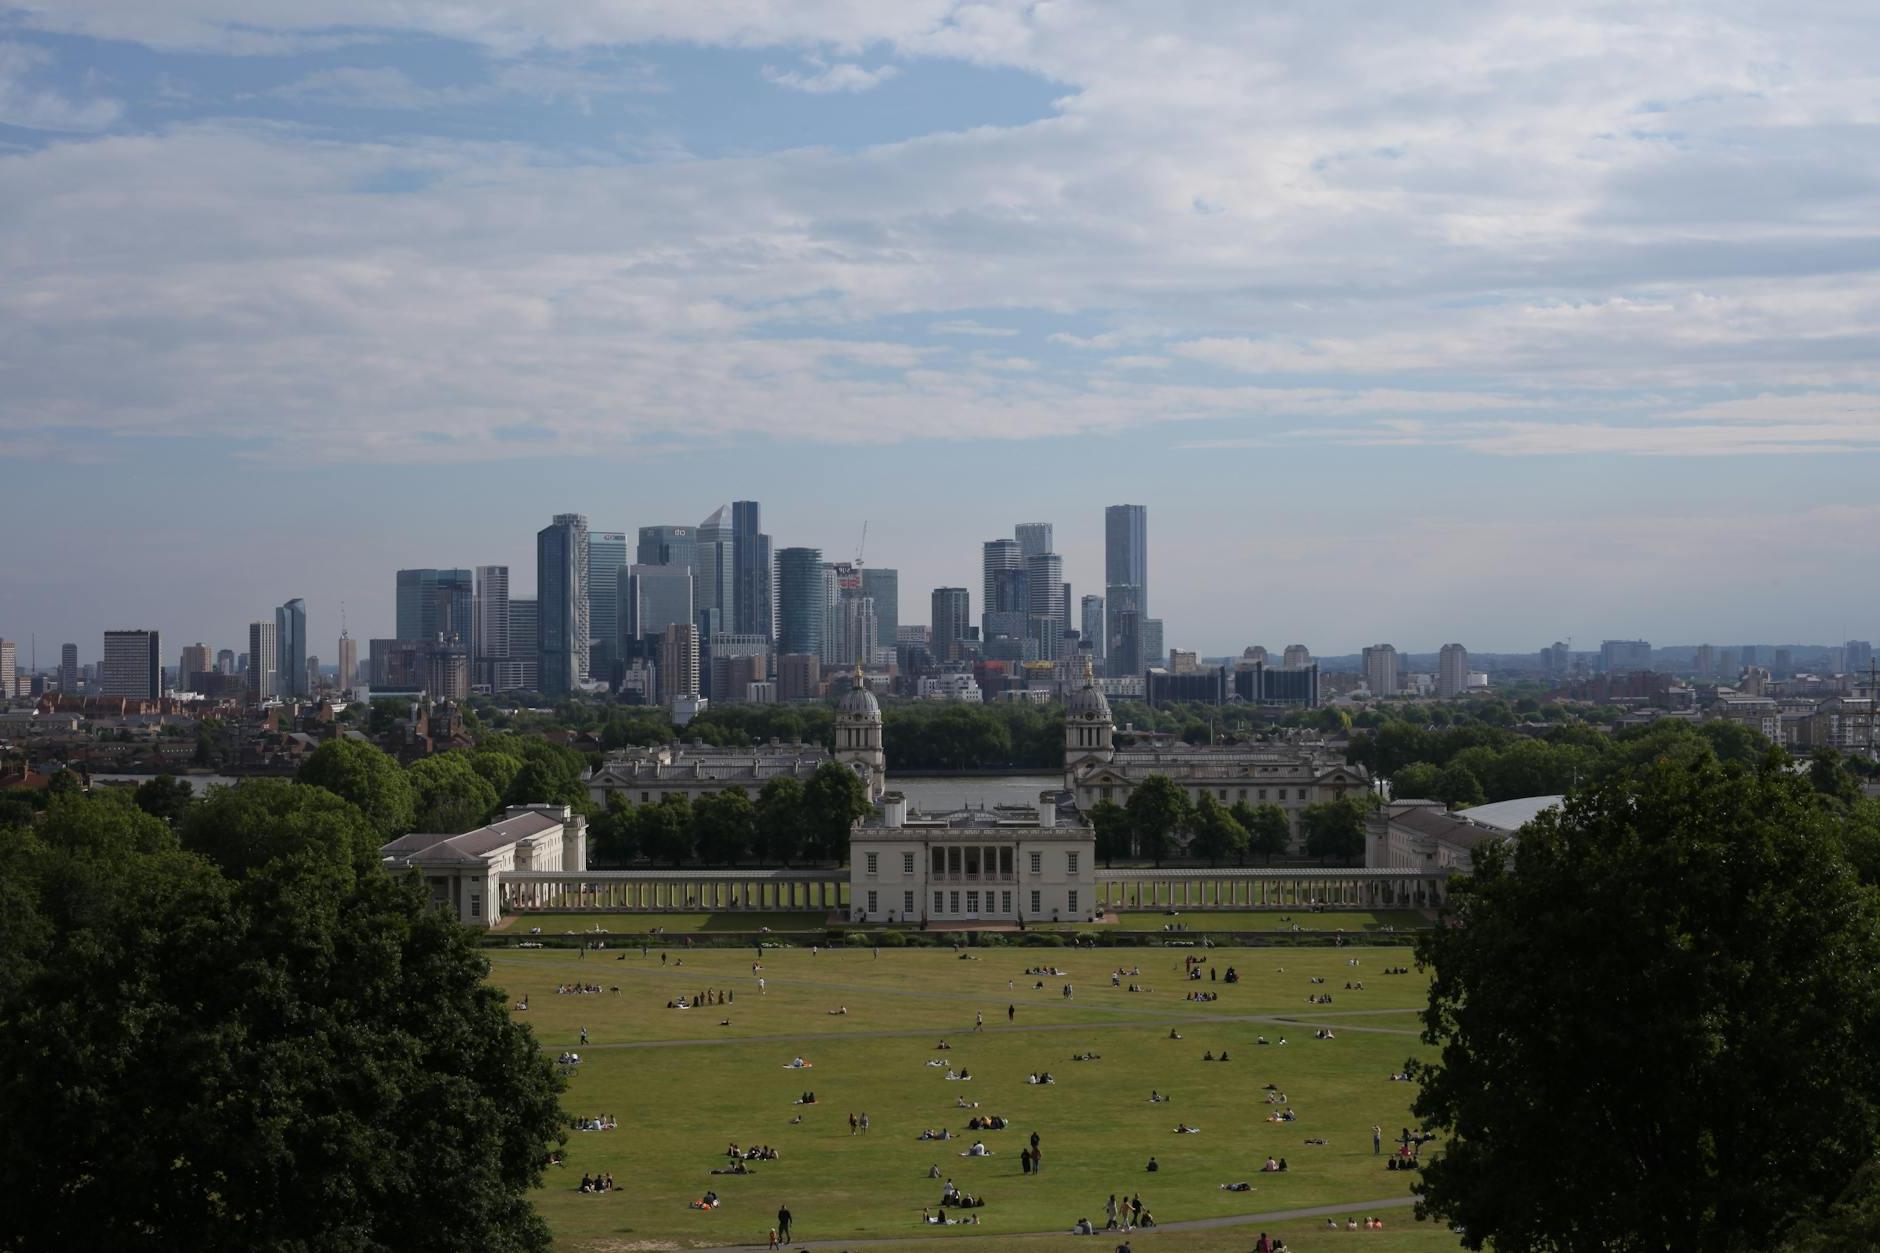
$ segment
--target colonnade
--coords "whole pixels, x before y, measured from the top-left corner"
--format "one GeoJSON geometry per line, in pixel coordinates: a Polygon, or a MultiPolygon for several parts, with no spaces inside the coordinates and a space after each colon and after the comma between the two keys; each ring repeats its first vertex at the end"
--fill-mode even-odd
{"type": "Polygon", "coordinates": [[[828,911],[845,906],[847,899],[847,872],[667,873],[661,872],[520,872],[504,875],[500,891],[504,913],[525,910],[648,912],[828,911]]]}
{"type": "Polygon", "coordinates": [[[1329,906],[1355,908],[1433,908],[1443,900],[1445,876],[1398,870],[1228,870],[1205,871],[1099,870],[1097,877],[1097,902],[1106,909],[1142,910],[1171,908],[1200,910],[1329,906]]]}

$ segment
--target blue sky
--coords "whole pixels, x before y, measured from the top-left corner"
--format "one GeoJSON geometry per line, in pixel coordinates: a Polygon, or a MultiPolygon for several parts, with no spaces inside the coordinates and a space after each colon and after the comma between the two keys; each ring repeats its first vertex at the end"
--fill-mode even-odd
{"type": "Polygon", "coordinates": [[[106,626],[156,625],[171,639],[237,647],[247,621],[294,594],[309,600],[314,638],[389,631],[393,569],[508,561],[529,588],[533,533],[555,511],[585,511],[599,530],[696,521],[734,496],[762,499],[775,539],[850,554],[867,518],[870,561],[902,570],[902,621],[924,621],[931,586],[976,585],[979,544],[1022,520],[1052,520],[1077,593],[1101,583],[1101,508],[1124,500],[1150,506],[1153,604],[1172,644],[1215,653],[1298,641],[1330,654],[1384,639],[1419,651],[1452,639],[1489,651],[1634,634],[1668,642],[1874,638],[1880,606],[1866,558],[1880,472],[1880,22],[1864,4],[1607,7],[975,2],[410,0],[392,30],[365,0],[70,0],[0,10],[0,515],[18,541],[0,599],[0,635],[96,654],[106,626]]]}

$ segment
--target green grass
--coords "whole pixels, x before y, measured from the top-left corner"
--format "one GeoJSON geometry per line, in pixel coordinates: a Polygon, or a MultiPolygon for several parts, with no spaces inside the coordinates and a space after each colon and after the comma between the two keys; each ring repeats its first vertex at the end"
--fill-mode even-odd
{"type": "MultiPolygon", "coordinates": [[[[584,1025],[592,1041],[563,1101],[573,1115],[615,1114],[620,1131],[571,1133],[566,1160],[535,1199],[565,1248],[583,1253],[762,1241],[780,1202],[790,1204],[801,1240],[893,1238],[912,1253],[950,1240],[994,1237],[971,1248],[1113,1249],[1115,1239],[1016,1238],[1020,1232],[1065,1232],[1082,1215],[1098,1220],[1110,1192],[1139,1191],[1162,1222],[1407,1196],[1410,1177],[1385,1171],[1370,1150],[1372,1122],[1392,1132],[1409,1121],[1410,1086],[1387,1079],[1419,1046],[1413,1014],[1425,1001],[1426,978],[1377,973],[1409,962],[1406,950],[1347,950],[1210,950],[1210,965],[1239,968],[1241,983],[1185,982],[1179,951],[985,949],[966,961],[947,951],[794,948],[764,954],[765,994],[757,994],[753,950],[623,952],[493,951],[492,978],[513,1000],[529,995],[528,1019],[545,1050],[573,1048],[584,1025]],[[979,1225],[938,1235],[917,1220],[940,1192],[925,1172],[934,1163],[964,1188],[988,1196],[979,1225]],[[960,1158],[973,1137],[921,1143],[923,1126],[965,1131],[959,1095],[1012,1120],[1011,1130],[983,1134],[995,1157],[960,1158]],[[710,1177],[728,1141],[774,1144],[784,1155],[744,1177],[710,1177]],[[1286,1091],[1301,1121],[1268,1124],[1260,1086],[1273,1081],[1286,1091]],[[1023,1177],[1017,1152],[1033,1129],[1043,1137],[1045,1173],[1023,1177]],[[611,1171],[621,1191],[598,1197],[574,1191],[583,1171],[611,1171]],[[729,1003],[678,1011],[666,1001],[710,989],[731,992],[729,1003]],[[925,1061],[941,1056],[973,1070],[972,1083],[948,1082],[925,1061]],[[1141,966],[1140,993],[1108,986],[1116,965],[1141,966]],[[1054,964],[1069,971],[1075,998],[1061,996],[1064,978],[1023,975],[1026,966],[1054,964]],[[685,1206],[709,1186],[725,1203],[708,1215],[685,1206]],[[602,985],[600,995],[556,996],[553,987],[570,981],[602,985]],[[1268,1152],[1290,1160],[1286,1175],[1257,1173],[1268,1152]],[[870,1113],[869,1136],[849,1135],[848,1113],[870,1113]],[[1336,1023],[1337,1040],[1313,1040],[1313,1020],[1336,1023]],[[1028,1086],[1025,1074],[1047,1067],[1057,1083],[1028,1086]],[[1246,1178],[1253,1193],[1223,1193],[1216,1185],[1246,1178]],[[1184,1001],[1194,988],[1221,993],[1214,1003],[1184,1001]],[[1233,1062],[1202,1062],[1202,1051],[1227,1048],[1233,1062]],[[1173,1103],[1148,1104],[1150,1087],[1174,1094],[1173,1103]],[[791,1103],[807,1087],[820,1095],[814,1107],[791,1103]],[[1311,1006],[1308,995],[1330,990],[1334,1005],[1311,1006]],[[1202,1128],[1198,1136],[1174,1134],[1178,1119],[1202,1128]],[[799,1053],[815,1064],[805,1071],[784,1068],[799,1053]],[[1085,1049],[1102,1054],[1097,1062],[1070,1061],[1085,1049]],[[1343,990],[1357,976],[1367,991],[1343,990]]],[[[1364,1233],[1366,1247],[1388,1250],[1455,1250],[1456,1238],[1389,1209],[1386,1233],[1364,1233]]],[[[1257,1228],[1138,1235],[1133,1247],[1202,1253],[1251,1247],[1257,1228]]],[[[1274,1227],[1299,1249],[1321,1247],[1322,1220],[1274,1227]]]]}
{"type": "Polygon", "coordinates": [[[555,913],[510,915],[498,934],[526,939],[532,928],[540,928],[545,935],[592,934],[598,928],[611,935],[644,935],[660,927],[672,934],[719,932],[757,932],[765,928],[778,932],[821,932],[826,929],[828,914],[824,911],[800,911],[790,912],[654,913],[555,913]]]}
{"type": "Polygon", "coordinates": [[[1165,910],[1118,911],[1118,929],[1161,931],[1166,924],[1180,924],[1195,932],[1231,932],[1290,931],[1295,923],[1303,931],[1332,932],[1340,929],[1349,932],[1375,931],[1387,926],[1406,932],[1429,927],[1429,915],[1417,910],[1346,910],[1315,912],[1302,909],[1276,908],[1244,911],[1182,910],[1172,915],[1165,910]]]}

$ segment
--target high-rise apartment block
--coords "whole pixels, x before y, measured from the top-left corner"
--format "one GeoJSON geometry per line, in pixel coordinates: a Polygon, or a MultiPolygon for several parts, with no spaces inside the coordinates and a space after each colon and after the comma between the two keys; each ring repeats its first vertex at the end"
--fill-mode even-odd
{"type": "Polygon", "coordinates": [[[492,685],[499,691],[517,690],[542,691],[540,663],[539,602],[536,597],[512,597],[508,599],[509,647],[507,659],[496,663],[492,685]]]}
{"type": "Polygon", "coordinates": [[[1440,698],[1449,699],[1462,695],[1467,689],[1469,668],[1467,648],[1457,643],[1442,645],[1438,660],[1437,693],[1440,698]]]}
{"type": "Polygon", "coordinates": [[[213,674],[213,651],[205,644],[199,643],[183,646],[179,662],[176,685],[179,690],[202,691],[197,676],[213,674]]]}
{"type": "Polygon", "coordinates": [[[10,699],[16,695],[19,687],[18,674],[17,644],[13,641],[0,639],[0,699],[10,699]]]}
{"type": "Polygon", "coordinates": [[[104,632],[104,655],[100,689],[103,695],[149,699],[159,699],[162,694],[162,665],[160,657],[160,633],[155,630],[118,630],[104,632]]]}
{"type": "Polygon", "coordinates": [[[1874,659],[1874,651],[1871,642],[1863,640],[1849,640],[1843,646],[1843,668],[1845,673],[1867,672],[1874,659]]]}
{"type": "MultiPolygon", "coordinates": [[[[473,660],[473,673],[476,682],[490,684],[493,690],[508,690],[496,674],[497,664],[511,659],[512,648],[509,566],[504,565],[487,565],[474,568],[475,601],[473,610],[476,651],[473,660]]],[[[342,685],[352,680],[342,673],[342,685]]]]}
{"type": "Polygon", "coordinates": [[[1113,675],[1141,674],[1145,657],[1160,657],[1160,651],[1142,652],[1144,624],[1149,621],[1146,506],[1116,504],[1105,509],[1105,598],[1109,632],[1106,650],[1113,675]],[[1130,627],[1131,647],[1123,650],[1121,626],[1130,627]],[[1125,614],[1135,616],[1127,623],[1120,621],[1125,614]]]}
{"type": "Polygon", "coordinates": [[[589,603],[586,584],[588,571],[587,518],[579,514],[560,514],[537,535],[537,603],[540,689],[545,695],[560,696],[578,689],[588,671],[589,603]]]}
{"type": "Polygon", "coordinates": [[[961,657],[963,643],[968,639],[971,622],[969,589],[942,587],[934,589],[932,596],[930,649],[933,657],[940,661],[954,661],[961,657]]]}
{"type": "Polygon", "coordinates": [[[1362,655],[1362,666],[1366,687],[1374,697],[1384,697],[1396,695],[1400,688],[1397,651],[1390,643],[1364,647],[1362,655]]]}
{"type": "Polygon", "coordinates": [[[1605,640],[1601,646],[1601,670],[1608,672],[1634,670],[1650,670],[1652,662],[1652,645],[1646,640],[1605,640]]]}
{"type": "Polygon", "coordinates": [[[396,576],[396,634],[399,639],[429,642],[454,636],[473,647],[475,583],[472,570],[465,568],[416,568],[397,571],[396,576]]]}
{"type": "Polygon", "coordinates": [[[256,701],[267,701],[280,695],[277,624],[263,620],[251,621],[248,628],[247,690],[250,698],[256,701]]]}
{"type": "Polygon", "coordinates": [[[343,631],[337,642],[337,687],[341,693],[349,693],[359,683],[358,666],[357,641],[343,631]]]}
{"type": "MultiPolygon", "coordinates": [[[[780,657],[790,655],[822,657],[827,598],[821,549],[804,547],[791,547],[779,550],[777,557],[776,587],[778,606],[778,627],[777,650],[780,657]]],[[[783,675],[779,672],[780,694],[783,690],[783,675]]],[[[793,699],[785,693],[782,699],[793,699]]]]}
{"type": "Polygon", "coordinates": [[[307,696],[311,691],[307,678],[307,627],[305,602],[299,598],[292,598],[275,610],[277,661],[279,694],[283,696],[307,696]]]}
{"type": "Polygon", "coordinates": [[[1290,644],[1283,650],[1282,659],[1282,666],[1287,670],[1301,669],[1312,664],[1312,656],[1309,649],[1302,644],[1290,644]]]}
{"type": "Polygon", "coordinates": [[[61,655],[59,679],[61,690],[67,692],[75,691],[79,683],[79,667],[77,647],[75,643],[64,643],[61,647],[61,655]]]}
{"type": "Polygon", "coordinates": [[[771,537],[761,531],[761,507],[757,501],[734,501],[732,508],[734,583],[734,598],[730,624],[733,634],[760,635],[767,640],[774,639],[773,562],[771,537]]]}
{"type": "Polygon", "coordinates": [[[689,565],[634,565],[624,568],[618,579],[624,616],[618,649],[623,660],[653,657],[668,628],[674,625],[696,626],[695,575],[689,565]]]}
{"type": "Polygon", "coordinates": [[[1019,546],[1021,559],[1028,559],[1038,555],[1055,551],[1053,543],[1053,526],[1049,523],[1020,523],[1014,529],[1015,540],[1019,546]]]}

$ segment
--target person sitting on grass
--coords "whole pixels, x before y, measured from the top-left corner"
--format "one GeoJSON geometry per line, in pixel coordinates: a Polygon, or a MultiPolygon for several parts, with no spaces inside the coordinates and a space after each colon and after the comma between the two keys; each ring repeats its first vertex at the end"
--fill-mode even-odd
{"type": "Polygon", "coordinates": [[[1190,1126],[1184,1122],[1180,1122],[1175,1130],[1176,1134],[1199,1134],[1199,1128],[1190,1126]]]}
{"type": "Polygon", "coordinates": [[[1218,1186],[1218,1190],[1223,1190],[1233,1192],[1251,1192],[1252,1186],[1249,1182],[1241,1181],[1242,1182],[1224,1183],[1218,1186]]]}
{"type": "Polygon", "coordinates": [[[1171,1027],[1168,1038],[1171,1040],[1180,1040],[1183,1038],[1176,1029],[1172,1028],[1171,1027]]]}
{"type": "Polygon", "coordinates": [[[968,1149],[960,1154],[961,1156],[980,1157],[992,1155],[990,1150],[980,1141],[975,1141],[968,1149]]]}
{"type": "Polygon", "coordinates": [[[1080,1218],[1070,1231],[1072,1235],[1096,1235],[1096,1230],[1088,1218],[1080,1218]]]}
{"type": "Polygon", "coordinates": [[[1279,1167],[1277,1161],[1274,1157],[1269,1156],[1261,1169],[1263,1173],[1274,1173],[1278,1171],[1279,1167]]]}
{"type": "Polygon", "coordinates": [[[1159,1171],[1159,1165],[1157,1159],[1152,1155],[1148,1160],[1146,1167],[1146,1172],[1154,1173],[1159,1171]]]}

